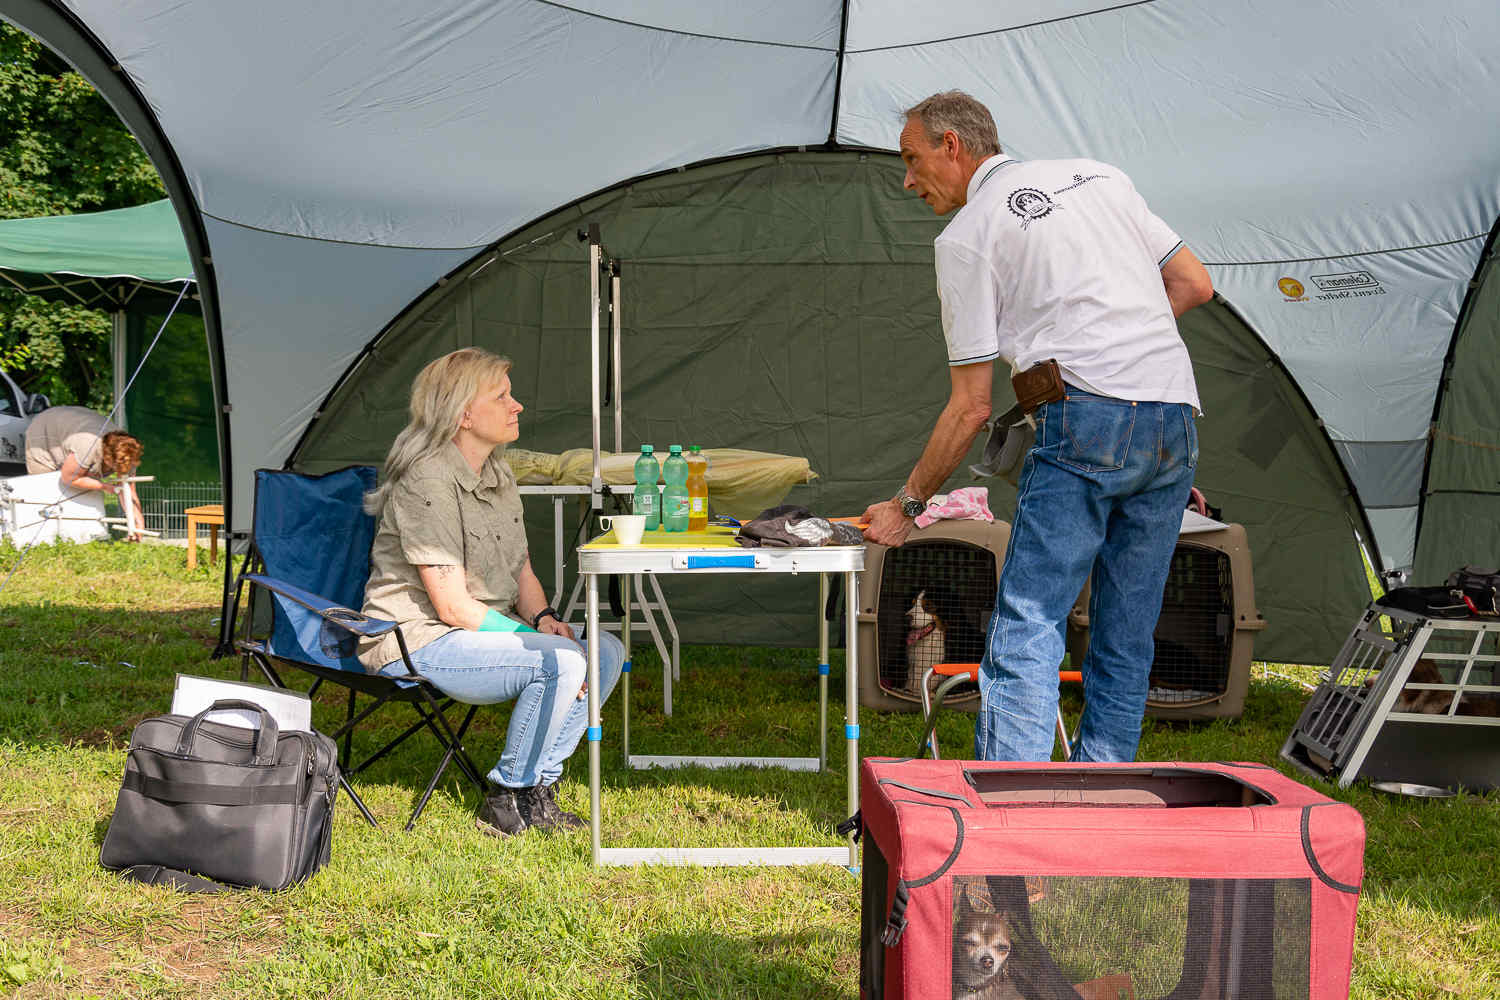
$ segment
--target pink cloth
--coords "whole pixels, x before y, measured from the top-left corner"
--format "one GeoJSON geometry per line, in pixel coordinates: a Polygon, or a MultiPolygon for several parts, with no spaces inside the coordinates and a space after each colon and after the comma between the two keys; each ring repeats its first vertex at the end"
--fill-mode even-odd
{"type": "Polygon", "coordinates": [[[940,504],[930,504],[915,520],[917,528],[925,528],[939,520],[948,519],[974,519],[993,523],[994,517],[987,505],[988,491],[987,487],[964,487],[951,491],[940,504]]]}

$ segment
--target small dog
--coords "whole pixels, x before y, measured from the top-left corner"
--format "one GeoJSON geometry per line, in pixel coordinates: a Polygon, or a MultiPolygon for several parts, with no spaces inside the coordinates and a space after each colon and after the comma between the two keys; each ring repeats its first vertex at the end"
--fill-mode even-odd
{"type": "Polygon", "coordinates": [[[926,589],[917,592],[906,615],[909,627],[906,640],[907,676],[906,689],[913,693],[920,693],[923,674],[930,668],[945,661],[947,649],[947,625],[938,614],[935,606],[937,602],[928,598],[926,589]]]}
{"type": "MultiPolygon", "coordinates": [[[[1395,711],[1446,716],[1453,701],[1454,692],[1404,688],[1398,695],[1393,707],[1395,711]]],[[[1462,695],[1457,712],[1458,716],[1500,717],[1500,696],[1488,691],[1462,695]]],[[[1408,678],[1408,683],[1439,684],[1447,682],[1434,661],[1425,658],[1417,660],[1408,678]]],[[[1373,676],[1366,684],[1373,687],[1373,676]]]]}
{"type": "Polygon", "coordinates": [[[1013,983],[1011,973],[1012,940],[1009,922],[1003,914],[997,913],[977,882],[963,890],[955,883],[956,896],[952,964],[953,1000],[1022,1000],[1022,996],[1013,983]]]}

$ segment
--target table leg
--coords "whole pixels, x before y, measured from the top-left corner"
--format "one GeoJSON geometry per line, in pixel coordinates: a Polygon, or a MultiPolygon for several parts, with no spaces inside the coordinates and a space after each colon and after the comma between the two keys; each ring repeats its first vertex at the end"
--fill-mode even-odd
{"type": "Polygon", "coordinates": [[[622,602],[625,614],[621,626],[621,637],[624,650],[623,674],[621,688],[622,722],[622,738],[624,758],[628,768],[630,755],[630,695],[632,664],[632,644],[631,623],[633,615],[631,610],[633,576],[627,573],[621,576],[622,602]]]}
{"type": "Polygon", "coordinates": [[[216,564],[217,558],[217,540],[219,525],[211,523],[208,525],[210,533],[210,561],[211,565],[216,564]]]}
{"type": "MultiPolygon", "coordinates": [[[[858,645],[857,616],[854,612],[856,601],[859,573],[852,571],[845,574],[844,589],[846,608],[845,638],[846,656],[846,721],[847,815],[852,817],[859,810],[859,774],[860,768],[858,706],[858,645]]],[[[849,844],[850,858],[849,867],[856,870],[859,865],[859,849],[851,831],[849,844]]]]}
{"type": "Polygon", "coordinates": [[[600,744],[602,733],[600,713],[599,666],[599,607],[598,576],[587,574],[585,634],[587,638],[587,691],[590,792],[590,830],[592,863],[597,867],[601,860],[601,809],[600,805],[601,773],[600,744]]]}
{"type": "Polygon", "coordinates": [[[820,573],[819,578],[819,601],[818,610],[819,632],[819,663],[818,661],[820,721],[819,762],[818,768],[820,773],[827,770],[827,746],[828,742],[827,723],[828,681],[830,671],[828,625],[826,614],[829,591],[829,578],[827,573],[820,573]]]}
{"type": "Polygon", "coordinates": [[[197,518],[193,515],[188,515],[187,520],[187,569],[191,571],[196,569],[197,561],[197,518]]]}

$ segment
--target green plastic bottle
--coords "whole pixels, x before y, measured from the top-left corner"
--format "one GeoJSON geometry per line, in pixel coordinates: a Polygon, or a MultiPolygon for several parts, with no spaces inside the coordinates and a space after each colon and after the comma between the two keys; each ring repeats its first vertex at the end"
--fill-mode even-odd
{"type": "Polygon", "coordinates": [[[632,500],[632,512],[646,516],[645,530],[650,531],[660,528],[660,496],[657,484],[660,474],[660,467],[652,445],[644,443],[641,447],[641,454],[634,464],[635,487],[632,500]]]}
{"type": "Polygon", "coordinates": [[[689,493],[686,485],[689,473],[688,464],[682,454],[682,445],[670,445],[669,456],[663,466],[663,475],[666,485],[662,493],[662,508],[661,517],[663,530],[670,532],[684,532],[688,529],[689,515],[689,493]]]}

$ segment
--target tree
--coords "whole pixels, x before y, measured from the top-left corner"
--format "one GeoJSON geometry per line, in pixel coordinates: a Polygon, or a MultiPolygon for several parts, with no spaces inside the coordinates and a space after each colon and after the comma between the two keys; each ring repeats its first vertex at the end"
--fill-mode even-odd
{"type": "MultiPolygon", "coordinates": [[[[142,148],[99,94],[41,43],[24,32],[0,22],[0,218],[36,217],[129,207],[165,197],[160,178],[142,148]]],[[[111,396],[110,320],[106,313],[47,301],[12,291],[0,291],[0,355],[12,377],[29,391],[46,393],[54,403],[77,403],[107,410],[111,396]]]]}

